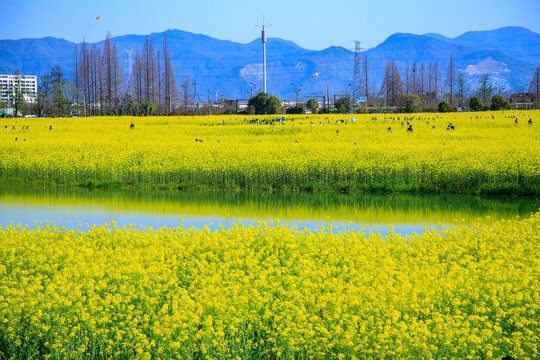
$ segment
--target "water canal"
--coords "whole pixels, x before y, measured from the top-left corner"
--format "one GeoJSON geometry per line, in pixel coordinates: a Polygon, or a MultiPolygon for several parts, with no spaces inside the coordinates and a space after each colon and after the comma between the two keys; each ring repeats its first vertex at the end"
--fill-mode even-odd
{"type": "Polygon", "coordinates": [[[350,230],[379,232],[385,235],[392,228],[395,232],[404,234],[421,233],[426,225],[437,229],[456,225],[481,223],[486,224],[502,219],[511,219],[528,216],[532,212],[538,211],[540,201],[535,198],[514,198],[441,195],[386,194],[284,193],[178,192],[121,191],[79,188],[71,189],[51,188],[43,189],[11,187],[0,188],[0,223],[4,225],[11,223],[25,225],[30,228],[52,222],[58,227],[89,229],[92,224],[99,225],[113,221],[119,226],[134,224],[140,227],[201,227],[205,224],[212,230],[227,228],[238,222],[248,225],[256,224],[256,220],[270,222],[279,219],[280,223],[316,231],[323,225],[327,230],[332,224],[332,231],[350,230]]]}

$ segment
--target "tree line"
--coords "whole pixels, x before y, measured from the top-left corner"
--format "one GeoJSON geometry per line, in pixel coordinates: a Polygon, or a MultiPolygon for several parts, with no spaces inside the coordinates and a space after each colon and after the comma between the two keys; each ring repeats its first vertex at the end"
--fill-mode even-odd
{"type": "MultiPolygon", "coordinates": [[[[456,72],[454,60],[451,55],[445,79],[442,79],[438,63],[429,61],[427,66],[422,63],[419,67],[415,61],[410,66],[408,61],[403,79],[393,59],[386,62],[384,75],[378,99],[373,100],[379,102],[379,106],[388,107],[394,107],[409,112],[415,108],[425,110],[441,110],[440,104],[443,103],[442,109],[454,109],[458,107],[474,111],[491,109],[499,107],[502,96],[500,88],[498,93],[490,81],[488,73],[481,77],[478,88],[471,92],[465,81],[465,76],[463,72],[456,72]],[[493,105],[493,98],[497,99],[493,105]]],[[[533,107],[539,108],[540,66],[538,66],[526,94],[513,94],[510,98],[513,102],[534,103],[533,107]]],[[[502,107],[508,107],[510,103],[506,104],[502,107]]]]}
{"type": "Polygon", "coordinates": [[[106,37],[102,52],[95,44],[90,50],[84,40],[79,51],[76,47],[74,57],[75,104],[85,104],[84,109],[88,115],[146,115],[153,114],[168,115],[173,113],[173,104],[180,98],[169,53],[167,34],[164,35],[162,51],[155,51],[153,40],[147,35],[143,48],[140,52],[135,53],[134,63],[129,71],[130,77],[125,81],[119,64],[117,46],[111,42],[110,31],[106,37]]]}
{"type": "MultiPolygon", "coordinates": [[[[180,111],[176,105],[181,97],[176,82],[169,51],[167,35],[164,35],[162,50],[155,50],[153,40],[148,35],[142,50],[134,54],[134,63],[129,70],[129,76],[125,79],[119,60],[117,46],[111,40],[111,35],[108,31],[102,50],[95,45],[90,47],[84,40],[80,46],[75,45],[73,56],[73,77],[71,81],[67,80],[60,66],[54,66],[49,73],[40,77],[37,94],[34,102],[30,103],[24,101],[25,96],[18,85],[13,86],[9,104],[0,104],[1,109],[13,107],[16,114],[22,113],[26,114],[33,113],[39,116],[85,116],[108,115],[171,115],[180,111]]],[[[25,77],[16,71],[17,79],[25,77]]]]}

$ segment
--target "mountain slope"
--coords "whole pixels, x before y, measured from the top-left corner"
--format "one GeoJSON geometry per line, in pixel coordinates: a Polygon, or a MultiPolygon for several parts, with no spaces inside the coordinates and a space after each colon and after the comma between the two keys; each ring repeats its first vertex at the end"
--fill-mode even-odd
{"type": "MultiPolygon", "coordinates": [[[[454,41],[450,42],[438,40],[432,36],[396,33],[392,35],[378,46],[366,52],[368,59],[377,59],[386,60],[390,58],[394,58],[403,78],[408,62],[410,67],[415,60],[419,69],[421,63],[428,64],[430,60],[437,63],[441,72],[442,85],[446,79],[446,74],[451,56],[453,57],[456,74],[463,71],[468,87],[472,90],[478,86],[480,80],[484,74],[489,74],[493,82],[507,90],[522,88],[531,79],[534,72],[534,66],[523,61],[518,60],[498,50],[490,50],[458,44],[454,41]]],[[[384,62],[375,62],[375,73],[381,73],[384,69],[384,62]]]]}
{"type": "MultiPolygon", "coordinates": [[[[382,43],[361,54],[367,56],[370,91],[379,91],[385,65],[388,60],[394,59],[404,78],[408,60],[410,67],[415,60],[419,69],[422,62],[427,69],[428,61],[437,62],[441,73],[439,83],[443,85],[450,56],[452,54],[457,72],[463,72],[469,88],[474,90],[483,74],[489,73],[493,82],[509,91],[527,88],[539,57],[535,55],[540,47],[540,35],[523,28],[509,27],[491,31],[469,32],[453,39],[436,34],[417,35],[402,33],[393,34],[382,43]]],[[[167,34],[171,59],[178,86],[184,81],[197,81],[198,102],[221,97],[245,99],[262,88],[262,45],[259,39],[243,44],[179,30],[167,30],[166,32],[149,34],[156,51],[162,51],[163,37],[167,34]]],[[[326,95],[328,87],[330,95],[350,91],[352,76],[354,53],[341,47],[334,46],[319,51],[304,49],[291,41],[269,37],[267,45],[267,73],[268,91],[284,99],[290,99],[296,89],[300,89],[302,95],[326,95]],[[310,80],[311,75],[321,70],[319,77],[310,80]]],[[[76,44],[65,40],[48,37],[40,39],[0,40],[0,73],[12,73],[19,68],[23,73],[41,75],[49,72],[52,66],[59,65],[68,77],[73,77],[73,55],[76,44]]],[[[127,78],[128,50],[142,51],[147,35],[126,35],[112,38],[117,47],[121,65],[127,78]]],[[[99,48],[103,47],[103,41],[94,45],[99,48]]]]}
{"type": "Polygon", "coordinates": [[[425,35],[439,40],[443,40],[449,43],[480,49],[495,50],[525,62],[535,65],[540,65],[540,35],[523,27],[513,26],[509,26],[494,30],[482,31],[469,31],[453,39],[437,34],[427,34],[425,35]]]}
{"type": "Polygon", "coordinates": [[[73,59],[74,44],[66,40],[49,37],[38,39],[0,40],[0,72],[4,74],[11,74],[18,69],[23,73],[41,75],[50,72],[51,68],[56,65],[61,66],[64,71],[70,72],[72,67],[73,59]]]}

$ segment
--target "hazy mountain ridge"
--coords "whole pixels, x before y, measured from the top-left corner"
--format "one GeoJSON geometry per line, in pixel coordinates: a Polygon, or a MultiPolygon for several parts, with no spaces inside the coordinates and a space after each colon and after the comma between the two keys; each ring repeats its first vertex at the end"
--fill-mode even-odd
{"type": "MultiPolygon", "coordinates": [[[[507,27],[490,31],[470,31],[453,39],[437,34],[416,35],[396,32],[376,47],[361,53],[367,56],[370,91],[379,91],[386,61],[394,58],[403,78],[408,60],[411,67],[414,60],[419,68],[422,62],[427,67],[429,60],[438,62],[444,84],[450,53],[454,59],[456,70],[465,74],[469,90],[475,88],[484,71],[489,73],[494,83],[508,91],[526,90],[540,60],[540,35],[522,27],[507,27]]],[[[222,94],[229,98],[247,98],[262,87],[262,45],[259,38],[246,44],[212,38],[206,35],[177,30],[168,30],[161,33],[150,33],[156,51],[162,50],[163,36],[167,33],[170,54],[178,85],[186,75],[198,82],[198,101],[206,101],[209,95],[213,99],[222,94]]],[[[326,95],[327,84],[331,94],[339,94],[349,89],[352,78],[354,52],[335,45],[321,51],[304,49],[291,41],[269,37],[267,45],[267,70],[268,91],[284,99],[290,98],[294,90],[301,86],[301,95],[326,95]],[[318,70],[322,72],[315,80],[309,77],[318,70]]],[[[18,69],[27,74],[44,75],[55,65],[60,65],[68,77],[72,77],[75,43],[51,37],[36,39],[0,40],[0,73],[9,74],[18,69]]],[[[127,55],[125,50],[141,51],[147,35],[125,35],[111,38],[117,47],[121,65],[127,74],[127,55]]],[[[95,44],[102,49],[104,40],[95,44]]]]}

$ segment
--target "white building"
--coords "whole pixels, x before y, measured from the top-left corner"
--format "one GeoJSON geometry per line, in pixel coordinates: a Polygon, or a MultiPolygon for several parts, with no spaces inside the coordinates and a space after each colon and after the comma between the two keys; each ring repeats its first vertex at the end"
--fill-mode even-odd
{"type": "Polygon", "coordinates": [[[37,96],[37,75],[24,75],[0,75],[0,102],[4,102],[10,105],[13,103],[17,88],[19,93],[23,94],[24,100],[27,103],[35,103],[37,96]]]}

